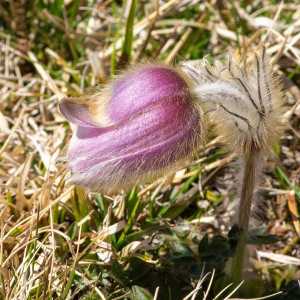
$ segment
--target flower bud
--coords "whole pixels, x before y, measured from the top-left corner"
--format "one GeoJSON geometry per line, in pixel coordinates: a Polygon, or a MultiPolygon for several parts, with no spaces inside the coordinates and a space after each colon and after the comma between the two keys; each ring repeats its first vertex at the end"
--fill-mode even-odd
{"type": "Polygon", "coordinates": [[[200,144],[201,126],[200,111],[194,102],[187,83],[183,76],[174,68],[164,65],[156,64],[152,65],[148,64],[126,72],[118,77],[103,90],[77,98],[64,98],[59,105],[61,112],[69,122],[79,126],[70,142],[68,151],[69,167],[74,174],[68,181],[74,184],[89,188],[94,191],[111,192],[126,190],[144,182],[156,179],[170,172],[175,171],[194,154],[200,144]]]}
{"type": "Polygon", "coordinates": [[[183,68],[188,75],[192,78],[195,83],[195,87],[193,91],[198,100],[199,104],[210,121],[216,128],[217,133],[223,136],[224,142],[237,152],[241,154],[247,154],[268,150],[275,140],[279,138],[285,127],[284,111],[283,104],[285,99],[279,85],[278,80],[273,73],[273,67],[270,56],[263,49],[257,53],[251,53],[248,59],[244,60],[235,58],[230,53],[226,62],[222,63],[217,61],[213,67],[204,58],[197,67],[187,63],[183,64],[183,68]]]}

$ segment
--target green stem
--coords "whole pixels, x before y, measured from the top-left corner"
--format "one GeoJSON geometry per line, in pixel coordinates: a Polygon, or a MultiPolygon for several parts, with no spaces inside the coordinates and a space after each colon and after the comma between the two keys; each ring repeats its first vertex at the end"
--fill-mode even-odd
{"type": "Polygon", "coordinates": [[[237,247],[237,252],[236,256],[233,261],[231,272],[231,280],[235,285],[241,282],[243,278],[243,270],[245,257],[247,237],[251,207],[253,196],[255,184],[255,178],[257,170],[258,157],[258,153],[252,153],[249,155],[244,157],[244,161],[245,163],[244,167],[242,187],[240,197],[240,203],[238,213],[238,225],[242,231],[241,233],[240,240],[237,247]]]}

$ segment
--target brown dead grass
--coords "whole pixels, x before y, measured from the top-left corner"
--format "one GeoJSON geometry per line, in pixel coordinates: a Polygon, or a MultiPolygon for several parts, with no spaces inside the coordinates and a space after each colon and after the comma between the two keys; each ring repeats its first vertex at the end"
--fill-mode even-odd
{"type": "MultiPolygon", "coordinates": [[[[70,134],[57,108],[58,100],[70,93],[81,92],[85,86],[84,79],[88,79],[92,86],[97,82],[106,82],[109,59],[113,51],[113,44],[111,40],[110,23],[115,24],[119,21],[110,16],[109,1],[106,1],[94,7],[89,27],[82,20],[76,29],[69,29],[64,19],[58,19],[45,9],[43,13],[55,29],[65,32],[66,38],[73,39],[84,36],[86,44],[85,60],[78,65],[84,72],[79,72],[71,63],[49,48],[45,48],[49,60],[63,70],[62,80],[53,77],[48,69],[50,64],[46,65],[27,46],[28,36],[13,35],[2,32],[0,36],[0,194],[0,263],[1,293],[5,299],[27,299],[29,294],[39,289],[38,295],[48,297],[54,290],[61,295],[68,293],[70,299],[79,291],[75,289],[70,292],[66,288],[76,264],[83,265],[89,262],[80,259],[91,246],[95,251],[107,256],[115,255],[107,241],[108,234],[121,230],[124,226],[122,221],[112,228],[107,226],[98,232],[90,232],[91,243],[82,253],[79,249],[89,234],[80,232],[73,241],[67,234],[70,225],[67,221],[59,225],[53,222],[53,208],[65,209],[67,215],[72,213],[70,201],[75,187],[65,187],[65,181],[70,175],[68,170],[59,160],[62,147],[66,142],[70,134]],[[64,264],[57,260],[58,236],[67,244],[64,264]],[[81,78],[81,84],[72,83],[73,92],[67,84],[73,73],[81,78]],[[108,30],[98,31],[98,19],[105,20],[108,30]]],[[[153,7],[145,9],[148,16],[135,23],[134,30],[133,57],[137,58],[144,49],[151,50],[151,43],[145,43],[145,38],[160,41],[162,47],[154,49],[153,56],[168,61],[189,59],[189,54],[182,56],[181,50],[194,28],[202,28],[211,32],[208,51],[215,57],[223,56],[224,52],[235,49],[238,42],[243,52],[254,51],[262,45],[268,46],[278,64],[277,71],[282,78],[286,89],[290,108],[290,129],[285,139],[288,144],[283,146],[281,161],[269,163],[270,170],[274,170],[275,164],[279,164],[289,177],[295,187],[299,186],[299,175],[300,165],[299,152],[300,80],[300,72],[297,67],[300,63],[300,6],[294,3],[273,5],[270,1],[262,1],[263,7],[251,14],[242,8],[239,1],[233,1],[236,10],[245,21],[251,33],[248,37],[243,35],[239,27],[235,29],[234,20],[230,14],[231,2],[217,1],[220,5],[206,1],[198,5],[202,14],[198,19],[190,20],[172,19],[174,12],[184,13],[185,8],[198,1],[180,1],[172,0],[157,8],[153,7]],[[283,11],[285,15],[296,10],[289,24],[281,17],[283,11]],[[269,10],[269,17],[261,18],[262,12],[269,10]],[[202,20],[207,13],[212,14],[209,20],[202,20]],[[287,78],[292,72],[296,72],[292,79],[287,78]]],[[[268,191],[271,195],[276,216],[268,225],[275,233],[285,235],[275,252],[297,257],[299,250],[292,245],[299,243],[299,201],[298,197],[288,198],[289,191],[280,188],[273,178],[269,182],[268,191]],[[290,223],[290,216],[291,211],[296,215],[290,223]],[[292,202],[294,206],[286,206],[292,202]]],[[[254,263],[264,271],[270,262],[260,253],[254,263]]],[[[272,260],[280,264],[289,264],[280,257],[273,256],[272,260]]],[[[98,296],[105,300],[103,292],[95,285],[98,296]]],[[[174,180],[180,181],[188,175],[180,173],[174,180]]],[[[215,162],[214,169],[223,166],[223,160],[215,162]]],[[[11,28],[22,30],[18,24],[11,21],[11,28]]],[[[141,195],[154,187],[150,186],[141,191],[141,195]]],[[[116,44],[117,49],[121,48],[121,38],[116,44]]],[[[196,187],[193,192],[197,194],[200,190],[196,187]]],[[[89,281],[82,272],[82,277],[89,281]]],[[[267,247],[261,250],[267,252],[267,247]]],[[[207,166],[205,172],[210,171],[207,166]]]]}

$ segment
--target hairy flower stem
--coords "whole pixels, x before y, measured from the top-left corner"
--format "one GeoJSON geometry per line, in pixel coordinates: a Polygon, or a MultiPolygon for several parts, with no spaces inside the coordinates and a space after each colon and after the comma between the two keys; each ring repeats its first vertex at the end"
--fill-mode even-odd
{"type": "Polygon", "coordinates": [[[231,280],[235,285],[241,282],[243,278],[243,271],[246,248],[247,237],[251,207],[253,196],[254,189],[255,185],[255,178],[257,170],[258,162],[258,155],[257,151],[243,157],[244,167],[242,187],[240,197],[240,203],[238,213],[238,225],[242,231],[240,236],[240,240],[238,244],[236,257],[235,257],[232,265],[231,274],[231,280]]]}

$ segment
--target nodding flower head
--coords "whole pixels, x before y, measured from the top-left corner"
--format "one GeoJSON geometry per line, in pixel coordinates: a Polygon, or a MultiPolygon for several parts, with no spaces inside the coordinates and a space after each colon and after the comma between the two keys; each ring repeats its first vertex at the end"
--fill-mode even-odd
{"type": "Polygon", "coordinates": [[[202,128],[200,110],[194,102],[187,83],[183,76],[175,68],[161,64],[148,64],[125,72],[110,83],[105,90],[92,92],[77,98],[64,98],[59,105],[60,111],[69,122],[79,126],[77,130],[71,139],[68,152],[69,168],[74,173],[69,182],[97,191],[106,192],[112,192],[126,190],[146,181],[153,180],[179,168],[184,163],[193,156],[199,145],[202,128]]]}
{"type": "Polygon", "coordinates": [[[245,154],[267,150],[280,135],[284,128],[284,110],[282,106],[284,98],[280,88],[278,80],[273,73],[273,67],[270,56],[263,49],[257,53],[253,53],[246,59],[237,59],[230,53],[225,64],[217,60],[212,67],[205,58],[197,65],[192,65],[188,63],[183,64],[183,69],[195,83],[194,88],[194,93],[198,100],[201,107],[208,118],[216,128],[217,133],[224,137],[224,142],[238,152],[245,154]]]}

